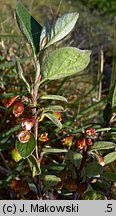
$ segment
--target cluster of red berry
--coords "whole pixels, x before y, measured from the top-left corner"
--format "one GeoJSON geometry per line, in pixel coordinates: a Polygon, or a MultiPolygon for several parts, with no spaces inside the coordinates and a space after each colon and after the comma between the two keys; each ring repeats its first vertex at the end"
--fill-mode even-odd
{"type": "MultiPolygon", "coordinates": [[[[35,122],[35,120],[34,116],[31,116],[27,118],[22,121],[21,126],[23,130],[18,133],[17,138],[18,138],[20,142],[24,143],[29,141],[30,137],[30,131],[33,126],[35,122]]],[[[17,96],[15,96],[9,99],[5,105],[6,108],[10,108],[8,107],[13,106],[12,112],[16,118],[17,117],[18,117],[23,114],[25,108],[24,104],[20,98],[17,102],[16,99],[20,97],[19,96],[18,94],[17,96]]]]}
{"type": "Polygon", "coordinates": [[[89,146],[94,144],[94,137],[93,137],[95,133],[95,129],[93,128],[88,128],[84,131],[86,132],[82,135],[84,136],[82,137],[78,139],[77,138],[76,145],[79,149],[83,149],[86,145],[90,145],[89,146]]]}

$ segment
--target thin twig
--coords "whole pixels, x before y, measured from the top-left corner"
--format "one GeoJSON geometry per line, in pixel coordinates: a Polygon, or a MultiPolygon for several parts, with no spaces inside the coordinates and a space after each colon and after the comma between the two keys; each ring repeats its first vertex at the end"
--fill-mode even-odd
{"type": "Polygon", "coordinates": [[[0,151],[0,155],[6,168],[9,174],[11,171],[7,163],[6,162],[6,161],[2,153],[0,151]]]}
{"type": "MultiPolygon", "coordinates": [[[[103,50],[101,47],[100,54],[100,66],[99,77],[101,77],[102,73],[103,75],[104,61],[104,57],[103,50]]],[[[102,81],[100,78],[99,83],[99,87],[98,96],[98,101],[102,100],[101,99],[102,89],[102,81]]]]}

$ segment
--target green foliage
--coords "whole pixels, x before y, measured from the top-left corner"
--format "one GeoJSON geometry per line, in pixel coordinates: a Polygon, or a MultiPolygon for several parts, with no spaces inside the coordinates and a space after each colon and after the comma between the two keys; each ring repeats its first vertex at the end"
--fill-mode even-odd
{"type": "Polygon", "coordinates": [[[43,153],[48,153],[46,154],[51,153],[66,153],[67,151],[67,149],[53,148],[43,148],[43,153]]]}
{"type": "Polygon", "coordinates": [[[110,149],[115,148],[115,143],[111,142],[103,141],[97,141],[99,142],[95,142],[93,146],[91,147],[91,151],[99,150],[110,149]]]}
{"type": "MultiPolygon", "coordinates": [[[[113,72],[109,96],[105,97],[98,101],[93,101],[94,94],[92,90],[96,87],[89,88],[86,84],[87,80],[83,79],[83,74],[78,74],[82,71],[89,65],[90,59],[91,51],[68,46],[62,48],[60,41],[66,37],[73,29],[79,17],[78,13],[75,12],[63,14],[52,22],[46,21],[43,27],[30,15],[22,3],[18,3],[16,7],[16,17],[18,25],[21,31],[30,45],[32,56],[28,57],[22,59],[23,53],[12,62],[3,62],[0,67],[2,71],[0,78],[0,84],[5,86],[12,77],[14,81],[14,87],[10,86],[9,91],[0,88],[1,93],[0,112],[1,127],[0,140],[1,159],[3,164],[1,177],[3,178],[2,187],[4,183],[4,179],[10,189],[15,191],[16,195],[20,199],[29,199],[31,195],[33,199],[48,199],[56,194],[59,199],[72,199],[77,196],[78,199],[91,200],[104,200],[110,197],[110,192],[114,192],[112,184],[116,179],[115,168],[114,164],[116,159],[115,146],[116,136],[115,121],[116,95],[115,76],[113,72]],[[24,111],[14,117],[13,108],[19,100],[24,107],[24,111]],[[26,137],[26,133],[30,137],[29,141],[25,142],[26,137]],[[104,197],[108,186],[107,197],[104,197]],[[106,104],[103,116],[101,114],[106,104]],[[24,136],[20,137],[22,131],[24,136]],[[78,83],[77,74],[80,80],[78,83]],[[73,75],[76,77],[68,78],[73,75]],[[7,159],[7,164],[4,160],[7,159]]],[[[86,74],[90,83],[89,74],[86,74]]]]}
{"type": "MultiPolygon", "coordinates": [[[[58,18],[50,30],[48,36],[48,42],[45,47],[47,48],[47,47],[56,42],[62,39],[67,35],[68,35],[75,25],[77,21],[78,17],[79,19],[79,14],[75,12],[76,13],[68,13],[58,18]]],[[[46,33],[47,35],[47,32],[46,33]]]]}
{"type": "Polygon", "coordinates": [[[88,192],[84,193],[83,198],[85,200],[106,200],[106,198],[102,192],[98,191],[86,191],[88,192]]]}
{"type": "Polygon", "coordinates": [[[17,22],[21,31],[24,35],[31,46],[34,54],[34,56],[36,52],[37,54],[39,50],[39,43],[40,35],[42,28],[38,22],[31,16],[23,5],[23,4],[19,2],[16,7],[16,14],[17,22]]]}
{"type": "Polygon", "coordinates": [[[62,128],[62,124],[61,123],[58,119],[58,118],[53,115],[54,114],[48,113],[44,113],[45,116],[52,121],[55,125],[61,129],[62,128]]]}
{"type": "Polygon", "coordinates": [[[101,174],[102,170],[103,169],[101,165],[95,162],[88,164],[86,168],[85,167],[85,172],[87,176],[92,177],[96,176],[101,174]]]}
{"type": "Polygon", "coordinates": [[[55,112],[63,112],[64,110],[65,109],[61,106],[56,105],[58,106],[54,105],[51,105],[53,106],[49,106],[45,108],[44,112],[50,112],[48,111],[55,112]]]}
{"type": "Polygon", "coordinates": [[[50,189],[62,180],[58,177],[54,175],[45,175],[44,180],[43,178],[44,184],[45,189],[50,189]]]}
{"type": "Polygon", "coordinates": [[[80,153],[74,152],[70,150],[69,150],[66,155],[66,159],[67,163],[68,161],[73,164],[76,168],[78,167],[79,168],[82,158],[82,155],[80,153]]]}
{"type": "Polygon", "coordinates": [[[53,80],[63,78],[68,76],[73,75],[85,69],[89,63],[90,61],[90,56],[91,52],[87,50],[83,50],[83,51],[76,48],[70,47],[64,47],[66,48],[61,48],[49,53],[45,60],[44,64],[43,62],[43,67],[42,69],[44,77],[47,80],[53,80]]]}
{"type": "Polygon", "coordinates": [[[31,132],[31,135],[29,141],[25,143],[23,143],[18,140],[16,140],[16,147],[20,154],[23,158],[26,158],[30,156],[34,150],[36,145],[36,141],[34,136],[31,132]]]}
{"type": "Polygon", "coordinates": [[[103,1],[99,0],[90,0],[89,3],[89,6],[88,4],[88,2],[85,0],[82,1],[84,2],[80,2],[87,6],[92,10],[98,10],[101,14],[108,13],[111,15],[115,15],[116,7],[116,5],[115,0],[108,1],[106,0],[101,0],[103,1]]]}
{"type": "Polygon", "coordinates": [[[108,172],[104,172],[101,176],[101,178],[103,178],[108,181],[115,182],[116,182],[116,174],[114,173],[108,172]]]}
{"type": "Polygon", "coordinates": [[[41,174],[40,164],[37,160],[34,155],[31,154],[28,158],[29,163],[32,171],[32,175],[33,177],[41,174]]]}
{"type": "Polygon", "coordinates": [[[17,72],[19,76],[19,77],[24,83],[28,91],[29,93],[30,91],[30,86],[26,79],[25,79],[23,70],[21,66],[20,62],[18,58],[16,58],[16,66],[17,72]]]}
{"type": "Polygon", "coordinates": [[[116,152],[112,152],[110,153],[106,155],[105,155],[104,159],[105,163],[106,164],[110,163],[116,160],[116,152]]]}
{"type": "Polygon", "coordinates": [[[45,96],[41,96],[40,99],[45,100],[57,100],[67,102],[67,99],[65,97],[58,95],[43,95],[45,96]]]}

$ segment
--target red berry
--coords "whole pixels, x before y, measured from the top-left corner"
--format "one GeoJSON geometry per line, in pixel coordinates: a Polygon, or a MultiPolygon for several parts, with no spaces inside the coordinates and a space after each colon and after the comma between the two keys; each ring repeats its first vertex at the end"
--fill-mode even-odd
{"type": "Polygon", "coordinates": [[[86,130],[86,134],[90,136],[93,136],[95,133],[95,129],[93,128],[87,128],[86,130]]]}
{"type": "Polygon", "coordinates": [[[14,117],[19,117],[24,111],[24,105],[22,101],[20,100],[14,104],[13,109],[13,114],[16,116],[14,117]]]}

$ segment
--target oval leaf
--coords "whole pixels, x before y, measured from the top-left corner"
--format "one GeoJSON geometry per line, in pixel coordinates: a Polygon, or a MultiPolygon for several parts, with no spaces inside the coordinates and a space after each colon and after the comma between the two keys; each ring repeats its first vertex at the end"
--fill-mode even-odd
{"type": "Polygon", "coordinates": [[[44,180],[44,186],[46,189],[50,189],[62,180],[58,177],[54,175],[46,175],[43,180],[44,180]]]}
{"type": "Polygon", "coordinates": [[[116,144],[112,142],[102,141],[97,141],[99,142],[95,142],[93,146],[91,146],[91,151],[99,150],[110,149],[115,148],[116,146],[116,144]]]}
{"type": "Polygon", "coordinates": [[[67,99],[65,97],[58,95],[43,95],[45,96],[41,96],[40,99],[47,100],[57,100],[67,102],[67,99]]]}
{"type": "Polygon", "coordinates": [[[44,112],[49,112],[47,111],[56,112],[63,112],[64,110],[65,109],[61,106],[57,105],[53,105],[53,106],[46,107],[44,110],[44,112]]]}
{"type": "Polygon", "coordinates": [[[80,153],[74,152],[70,150],[69,150],[66,155],[66,160],[69,161],[77,168],[79,167],[82,159],[82,155],[80,153]]]}
{"type": "Polygon", "coordinates": [[[111,163],[112,162],[116,160],[116,152],[112,152],[108,154],[104,157],[105,164],[111,163]]]}
{"type": "Polygon", "coordinates": [[[33,178],[34,176],[42,174],[41,173],[40,165],[39,160],[38,162],[34,155],[30,155],[28,158],[28,162],[29,161],[32,172],[32,173],[33,178]]]}
{"type": "Polygon", "coordinates": [[[102,178],[106,179],[108,181],[112,181],[116,182],[116,173],[106,172],[102,174],[101,177],[102,178]]]}
{"type": "Polygon", "coordinates": [[[62,127],[62,125],[60,121],[53,115],[49,113],[44,113],[44,115],[52,121],[55,125],[61,129],[62,127]]]}
{"type": "Polygon", "coordinates": [[[51,29],[49,36],[49,41],[46,46],[47,47],[56,42],[62,39],[72,30],[76,23],[79,17],[79,13],[73,12],[72,13],[68,13],[63,15],[57,19],[54,25],[51,29]]]}
{"type": "Polygon", "coordinates": [[[16,140],[16,147],[22,157],[25,158],[29,156],[34,150],[36,145],[36,141],[34,136],[31,132],[31,135],[29,141],[25,143],[22,143],[18,140],[16,140]]]}
{"type": "Polygon", "coordinates": [[[87,176],[92,177],[96,176],[101,174],[103,167],[99,164],[95,162],[88,164],[86,168],[85,167],[85,172],[87,176]]]}
{"type": "Polygon", "coordinates": [[[43,65],[43,69],[42,69],[45,79],[52,80],[63,78],[68,76],[73,75],[81,71],[86,68],[90,61],[90,56],[91,52],[88,50],[80,50],[76,48],[70,47],[64,47],[66,48],[61,48],[56,50],[52,52],[47,56],[43,65]]]}
{"type": "Polygon", "coordinates": [[[29,14],[27,10],[23,5],[22,3],[18,3],[16,6],[16,16],[18,25],[21,31],[26,38],[28,42],[31,46],[34,54],[37,53],[38,53],[39,49],[39,44],[40,36],[42,28],[38,22],[29,14]]]}
{"type": "Polygon", "coordinates": [[[106,200],[106,198],[102,192],[98,191],[89,191],[85,192],[83,196],[83,200],[106,200]]]}

